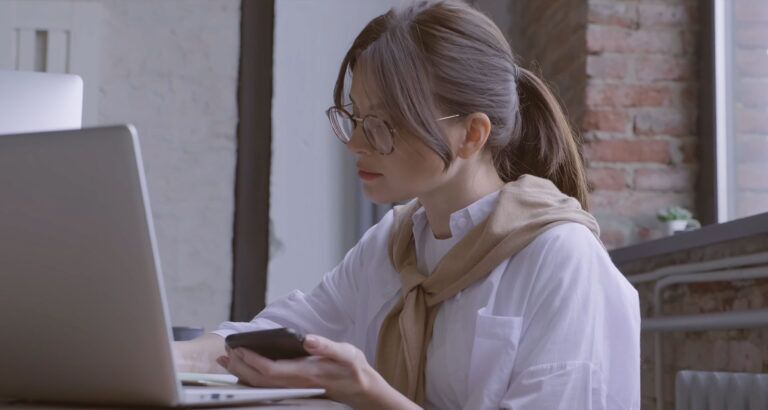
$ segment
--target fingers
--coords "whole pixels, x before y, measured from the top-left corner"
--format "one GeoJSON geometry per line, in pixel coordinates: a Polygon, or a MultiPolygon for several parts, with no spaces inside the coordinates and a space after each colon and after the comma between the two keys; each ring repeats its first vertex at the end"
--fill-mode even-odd
{"type": "Polygon", "coordinates": [[[226,369],[232,374],[238,377],[240,382],[248,385],[262,387],[280,387],[280,381],[273,378],[267,377],[257,369],[250,366],[241,359],[235,350],[229,357],[223,356],[216,361],[221,364],[225,365],[226,369]]]}
{"type": "Polygon", "coordinates": [[[304,347],[310,354],[323,357],[343,363],[354,363],[363,358],[361,353],[357,348],[350,344],[346,343],[338,343],[318,335],[306,335],[304,343],[304,347]]]}
{"type": "Polygon", "coordinates": [[[317,387],[317,383],[309,382],[309,376],[317,372],[305,363],[306,359],[273,361],[246,349],[234,349],[229,352],[229,356],[222,356],[216,360],[219,364],[244,382],[253,386],[272,387],[317,387]]]}
{"type": "Polygon", "coordinates": [[[229,357],[225,356],[219,356],[216,360],[217,363],[223,368],[228,370],[229,361],[229,357]]]}

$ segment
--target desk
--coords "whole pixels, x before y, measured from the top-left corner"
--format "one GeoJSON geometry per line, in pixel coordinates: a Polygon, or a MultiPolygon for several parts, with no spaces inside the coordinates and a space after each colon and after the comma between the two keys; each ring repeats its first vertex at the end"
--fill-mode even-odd
{"type": "MultiPolygon", "coordinates": [[[[224,409],[231,410],[283,410],[306,409],[335,410],[350,410],[351,408],[343,404],[334,401],[323,399],[289,399],[271,403],[236,406],[216,407],[202,407],[199,409],[210,410],[224,409]]],[[[72,405],[61,405],[17,403],[0,402],[0,410],[80,410],[84,409],[91,410],[124,410],[129,407],[111,407],[95,406],[91,407],[72,405]]],[[[141,409],[149,409],[148,407],[141,409]]]]}

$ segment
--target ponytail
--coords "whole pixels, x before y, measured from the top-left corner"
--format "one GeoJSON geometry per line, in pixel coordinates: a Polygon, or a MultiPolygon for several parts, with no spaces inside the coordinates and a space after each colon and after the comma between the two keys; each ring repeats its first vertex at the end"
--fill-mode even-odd
{"type": "Polygon", "coordinates": [[[449,146],[442,136],[435,116],[440,110],[452,114],[486,113],[492,124],[486,147],[492,154],[496,170],[503,181],[509,182],[526,173],[551,180],[562,192],[575,198],[587,209],[587,182],[575,132],[571,129],[558,101],[544,83],[536,75],[518,66],[504,34],[488,17],[461,1],[422,2],[391,11],[372,20],[357,37],[342,63],[335,87],[335,105],[341,106],[346,77],[360,61],[366,61],[372,86],[378,92],[384,108],[398,126],[421,141],[440,157],[447,169],[453,159],[449,146]]]}
{"type": "Polygon", "coordinates": [[[512,130],[512,137],[507,145],[494,154],[494,163],[497,171],[504,182],[515,180],[523,174],[530,174],[551,180],[562,192],[577,199],[581,204],[583,209],[588,210],[588,187],[577,135],[570,126],[560,104],[547,85],[530,70],[516,66],[516,80],[519,103],[517,112],[516,125],[512,130]]]}

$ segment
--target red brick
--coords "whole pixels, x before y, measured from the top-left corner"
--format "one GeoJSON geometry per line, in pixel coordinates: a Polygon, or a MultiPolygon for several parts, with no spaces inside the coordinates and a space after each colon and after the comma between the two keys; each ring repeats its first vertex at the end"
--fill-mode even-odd
{"type": "Polygon", "coordinates": [[[768,161],[761,163],[744,163],[736,165],[737,170],[736,172],[737,186],[742,189],[764,190],[768,191],[768,161]]]}
{"type": "Polygon", "coordinates": [[[644,226],[635,226],[635,235],[639,240],[644,242],[649,240],[656,239],[659,235],[655,235],[653,230],[651,228],[644,226]]]}
{"type": "Polygon", "coordinates": [[[696,8],[690,8],[684,4],[640,4],[638,7],[638,19],[640,27],[677,26],[684,26],[690,24],[692,20],[691,13],[695,13],[696,8]]]}
{"type": "Polygon", "coordinates": [[[756,47],[763,48],[768,47],[768,25],[760,25],[758,26],[740,26],[736,28],[736,45],[743,47],[756,47]]]}
{"type": "Polygon", "coordinates": [[[693,174],[690,169],[684,168],[668,168],[666,169],[637,169],[634,174],[634,187],[638,190],[663,191],[674,191],[678,192],[687,191],[693,191],[695,183],[693,174]]]}
{"type": "Polygon", "coordinates": [[[768,3],[764,0],[739,0],[734,2],[734,14],[737,21],[768,21],[768,3]]]}
{"type": "Polygon", "coordinates": [[[736,98],[738,102],[742,103],[743,105],[752,107],[759,106],[768,106],[768,78],[765,80],[741,80],[738,85],[736,98]]]}
{"type": "Polygon", "coordinates": [[[736,108],[735,119],[736,128],[739,132],[750,133],[768,133],[768,112],[764,109],[754,109],[736,108]]]}
{"type": "Polygon", "coordinates": [[[761,362],[763,359],[763,352],[760,346],[747,340],[741,341],[730,341],[731,348],[728,351],[728,360],[729,370],[736,372],[757,373],[763,371],[763,365],[761,362]]]}
{"type": "Polygon", "coordinates": [[[595,214],[605,213],[617,217],[625,217],[634,220],[646,220],[652,224],[651,226],[657,226],[656,213],[659,209],[677,205],[686,207],[690,209],[690,194],[686,193],[651,191],[626,191],[622,192],[612,191],[595,192],[590,198],[591,202],[591,211],[595,214]]]}
{"type": "Polygon", "coordinates": [[[747,77],[752,77],[763,78],[768,77],[768,53],[763,49],[750,49],[748,50],[741,49],[736,50],[735,63],[736,72],[740,75],[747,77]]]}
{"type": "Polygon", "coordinates": [[[611,229],[601,229],[600,238],[603,243],[607,249],[612,249],[620,247],[625,245],[626,241],[626,235],[621,230],[611,229]]]}
{"type": "Polygon", "coordinates": [[[660,163],[669,163],[671,159],[669,143],[667,141],[655,140],[606,140],[590,142],[584,146],[585,157],[592,161],[615,162],[637,162],[660,163]]]}
{"type": "Polygon", "coordinates": [[[619,191],[627,188],[626,171],[622,169],[610,168],[587,168],[588,181],[592,190],[604,190],[619,191]]]}
{"type": "Polygon", "coordinates": [[[635,60],[635,69],[636,79],[644,81],[671,80],[686,80],[692,77],[694,69],[693,62],[690,57],[678,57],[666,55],[640,55],[635,60]]]}
{"type": "Polygon", "coordinates": [[[587,58],[587,68],[586,68],[588,77],[596,78],[619,79],[626,77],[628,66],[628,59],[626,55],[617,55],[619,54],[609,55],[603,54],[601,55],[589,55],[587,58]]]}
{"type": "Polygon", "coordinates": [[[669,85],[635,85],[613,84],[591,84],[587,87],[586,98],[588,107],[650,107],[669,106],[681,101],[682,89],[669,85]]]}
{"type": "Polygon", "coordinates": [[[634,131],[639,135],[691,135],[694,133],[695,125],[691,114],[677,110],[651,110],[635,114],[634,131]]]}
{"type": "Polygon", "coordinates": [[[612,3],[588,3],[588,19],[589,23],[609,26],[615,26],[627,28],[636,28],[638,23],[637,10],[637,6],[631,3],[626,3],[614,2],[612,3]]]}
{"type": "Polygon", "coordinates": [[[602,110],[588,110],[584,116],[583,129],[586,131],[601,131],[622,133],[626,132],[629,122],[629,116],[625,111],[602,110]]]}
{"type": "MultiPolygon", "coordinates": [[[[685,285],[688,289],[691,295],[696,296],[702,296],[717,297],[720,292],[733,290],[733,286],[731,283],[715,282],[705,282],[703,283],[692,283],[685,285]]],[[[691,308],[702,309],[701,305],[696,306],[691,306],[691,308]]],[[[702,311],[698,309],[696,313],[700,313],[702,311]]]]}
{"type": "Polygon", "coordinates": [[[590,26],[587,30],[587,51],[593,53],[607,52],[652,53],[680,54],[683,50],[683,39],[678,30],[659,29],[653,30],[632,30],[618,27],[600,26],[590,26]]]}

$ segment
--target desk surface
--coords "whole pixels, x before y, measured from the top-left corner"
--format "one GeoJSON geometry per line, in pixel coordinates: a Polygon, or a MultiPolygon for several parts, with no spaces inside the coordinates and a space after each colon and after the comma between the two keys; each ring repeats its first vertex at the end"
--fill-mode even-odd
{"type": "MultiPolygon", "coordinates": [[[[248,410],[252,409],[261,410],[270,410],[268,409],[281,410],[306,409],[349,410],[350,407],[334,401],[322,399],[291,399],[276,402],[261,404],[252,404],[239,406],[215,407],[203,407],[199,409],[208,410],[224,409],[231,410],[248,410]]],[[[61,405],[0,402],[0,409],[4,410],[8,409],[29,410],[80,410],[84,409],[91,410],[106,410],[125,409],[125,407],[88,407],[73,405],[61,405]]]]}

